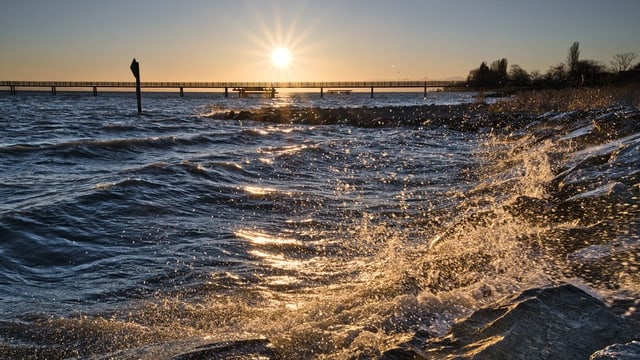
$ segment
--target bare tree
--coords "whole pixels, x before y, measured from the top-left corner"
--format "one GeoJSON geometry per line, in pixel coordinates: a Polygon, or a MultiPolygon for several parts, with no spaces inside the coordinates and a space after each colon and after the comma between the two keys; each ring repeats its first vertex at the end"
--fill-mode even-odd
{"type": "Polygon", "coordinates": [[[546,84],[557,87],[561,86],[565,86],[567,82],[568,73],[566,67],[564,63],[561,63],[555,66],[551,66],[545,75],[544,80],[546,84]]]}
{"type": "Polygon", "coordinates": [[[544,81],[544,77],[542,73],[538,70],[537,69],[530,72],[529,75],[533,84],[540,84],[544,81]]]}
{"type": "Polygon", "coordinates": [[[573,72],[577,70],[577,68],[579,61],[579,57],[580,53],[579,48],[579,42],[575,41],[572,45],[569,50],[567,60],[567,65],[569,69],[570,72],[573,72]]]}
{"type": "Polygon", "coordinates": [[[613,60],[610,62],[612,67],[614,71],[618,72],[625,71],[629,69],[633,61],[637,56],[635,52],[628,52],[626,53],[620,53],[613,56],[613,60]]]}
{"type": "Polygon", "coordinates": [[[515,64],[511,65],[508,76],[511,84],[520,86],[525,85],[529,85],[531,82],[531,76],[522,68],[519,65],[515,64]]]}

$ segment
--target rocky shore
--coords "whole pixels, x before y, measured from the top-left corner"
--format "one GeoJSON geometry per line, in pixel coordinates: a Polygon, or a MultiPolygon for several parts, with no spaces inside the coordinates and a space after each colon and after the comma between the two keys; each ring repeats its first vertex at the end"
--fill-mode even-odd
{"type": "MultiPolygon", "coordinates": [[[[417,331],[411,340],[385,352],[379,358],[385,360],[448,359],[550,359],[628,360],[640,358],[640,313],[636,311],[640,303],[624,302],[606,304],[589,291],[570,284],[561,284],[529,289],[507,297],[477,311],[455,323],[445,336],[433,336],[425,331],[417,331]]],[[[185,340],[137,349],[135,353],[127,352],[111,354],[109,358],[123,359],[134,355],[141,358],[148,358],[173,353],[172,360],[200,359],[277,359],[281,358],[268,339],[249,339],[234,341],[208,343],[198,340],[185,340]]]]}
{"type": "Polygon", "coordinates": [[[342,124],[363,127],[417,126],[447,127],[455,130],[466,131],[475,131],[485,128],[493,128],[498,129],[519,127],[527,117],[515,112],[500,114],[487,111],[488,105],[482,104],[467,104],[465,105],[432,105],[410,106],[367,107],[355,108],[301,108],[289,107],[269,108],[247,111],[230,111],[211,115],[212,118],[225,119],[248,120],[277,123],[319,125],[342,124]]]}
{"type": "Polygon", "coordinates": [[[427,332],[417,332],[412,340],[384,353],[382,359],[390,360],[411,359],[597,359],[640,359],[640,314],[636,312],[637,304],[615,304],[610,307],[584,290],[569,284],[530,289],[481,309],[454,324],[448,334],[440,337],[431,337],[427,332]]]}

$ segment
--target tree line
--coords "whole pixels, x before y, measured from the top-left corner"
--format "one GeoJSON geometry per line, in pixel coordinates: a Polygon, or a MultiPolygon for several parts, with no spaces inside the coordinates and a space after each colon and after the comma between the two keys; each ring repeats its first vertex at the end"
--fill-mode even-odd
{"type": "Polygon", "coordinates": [[[628,81],[639,80],[640,63],[630,66],[637,57],[636,52],[621,53],[613,56],[609,66],[594,60],[580,60],[579,42],[575,41],[569,49],[566,61],[550,67],[544,75],[538,71],[528,72],[517,64],[509,66],[506,58],[495,60],[489,65],[485,62],[481,63],[480,67],[470,71],[466,81],[470,86],[487,87],[522,86],[547,87],[591,86],[596,85],[603,85],[628,81]]]}

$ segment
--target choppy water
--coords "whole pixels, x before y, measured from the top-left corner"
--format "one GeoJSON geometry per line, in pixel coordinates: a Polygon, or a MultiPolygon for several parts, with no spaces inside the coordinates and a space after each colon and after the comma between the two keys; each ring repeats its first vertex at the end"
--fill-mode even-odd
{"type": "Polygon", "coordinates": [[[0,357],[59,358],[81,356],[125,358],[169,358],[200,345],[220,341],[263,339],[271,355],[280,358],[342,358],[375,355],[420,329],[440,335],[454,320],[513,291],[568,280],[594,288],[604,299],[639,297],[640,238],[640,110],[622,107],[588,112],[552,113],[526,119],[527,126],[504,131],[488,128],[471,132],[456,131],[446,126],[404,126],[365,128],[346,125],[275,124],[215,118],[219,112],[291,105],[302,107],[361,107],[472,103],[471,94],[432,93],[425,99],[414,93],[360,94],[329,96],[281,94],[278,98],[225,99],[219,94],[144,94],[142,115],[137,115],[131,94],[0,95],[0,353],[0,357]]]}

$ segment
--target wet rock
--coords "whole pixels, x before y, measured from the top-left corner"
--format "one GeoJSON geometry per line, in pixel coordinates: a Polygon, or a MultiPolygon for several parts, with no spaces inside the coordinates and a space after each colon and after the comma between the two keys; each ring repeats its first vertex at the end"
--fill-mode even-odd
{"type": "Polygon", "coordinates": [[[532,221],[541,222],[548,221],[548,216],[549,210],[553,205],[549,200],[526,196],[518,196],[512,204],[505,205],[505,209],[514,216],[522,217],[532,221]]]}
{"type": "MultiPolygon", "coordinates": [[[[202,360],[217,359],[234,360],[267,359],[277,358],[271,343],[266,339],[254,339],[236,340],[213,342],[198,338],[186,338],[188,339],[170,340],[145,345],[135,348],[99,355],[91,355],[77,359],[110,360],[140,359],[145,360],[202,360]]],[[[67,357],[55,356],[51,358],[65,358],[67,357]]],[[[0,358],[4,359],[1,354],[0,358]]]]}
{"type": "Polygon", "coordinates": [[[588,359],[591,354],[612,344],[629,342],[632,337],[632,331],[622,317],[616,315],[607,308],[604,303],[571,284],[531,289],[515,296],[506,298],[493,305],[475,312],[467,318],[453,325],[448,335],[439,338],[427,339],[419,346],[414,340],[384,354],[383,359],[415,359],[438,358],[476,359],[588,359]]]}
{"type": "Polygon", "coordinates": [[[251,118],[252,117],[252,113],[248,111],[244,111],[244,110],[242,111],[237,112],[239,113],[234,113],[233,118],[233,119],[238,120],[246,120],[251,118]]]}
{"type": "Polygon", "coordinates": [[[640,359],[640,341],[633,341],[626,344],[617,344],[611,345],[607,347],[592,354],[589,360],[635,360],[640,359]]]}
{"type": "Polygon", "coordinates": [[[236,360],[249,359],[266,359],[274,357],[274,353],[268,340],[260,339],[253,339],[251,340],[234,341],[226,342],[214,343],[200,346],[193,350],[179,355],[173,356],[170,360],[193,360],[216,359],[232,359],[236,360]]]}
{"type": "Polygon", "coordinates": [[[243,110],[238,112],[231,111],[221,114],[212,114],[213,118],[260,121],[265,122],[307,124],[348,124],[353,126],[373,128],[395,126],[422,126],[445,127],[455,130],[464,131],[477,131],[481,129],[515,129],[531,121],[529,117],[525,117],[518,114],[495,114],[486,112],[486,106],[480,105],[417,105],[415,106],[396,106],[349,108],[303,108],[289,107],[254,109],[250,111],[243,110]]]}

